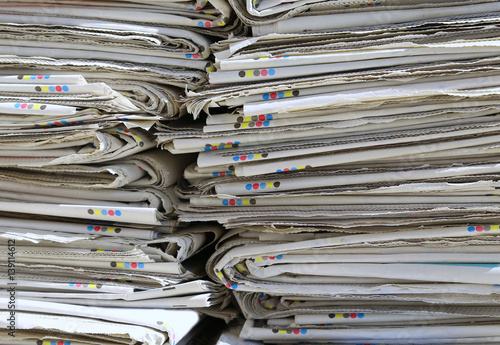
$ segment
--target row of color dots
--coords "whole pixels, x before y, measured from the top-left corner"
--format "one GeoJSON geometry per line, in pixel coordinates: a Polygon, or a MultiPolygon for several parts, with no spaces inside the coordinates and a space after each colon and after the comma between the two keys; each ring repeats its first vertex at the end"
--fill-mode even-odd
{"type": "Polygon", "coordinates": [[[111,268],[112,267],[125,268],[144,268],[144,263],[130,262],[114,262],[114,261],[110,263],[111,268]]]}
{"type": "Polygon", "coordinates": [[[234,127],[235,129],[244,128],[263,127],[267,127],[270,125],[270,121],[258,121],[258,122],[240,123],[242,124],[238,123],[234,124],[234,127]]]}
{"type": "Polygon", "coordinates": [[[50,77],[50,75],[18,75],[17,79],[18,78],[20,80],[25,79],[23,80],[34,79],[49,79],[50,77]]]}
{"type": "Polygon", "coordinates": [[[238,72],[239,77],[243,78],[244,77],[254,77],[265,76],[269,75],[270,76],[274,76],[275,74],[275,70],[271,68],[272,69],[266,69],[258,70],[258,69],[251,71],[253,70],[248,70],[246,71],[242,70],[238,72]]]}
{"type": "Polygon", "coordinates": [[[330,314],[328,315],[330,319],[334,319],[334,318],[338,319],[347,318],[354,318],[352,319],[359,318],[363,318],[365,315],[362,313],[339,313],[335,314],[330,314]]]}
{"type": "Polygon", "coordinates": [[[273,333],[288,334],[305,334],[307,333],[307,329],[302,329],[284,330],[280,330],[273,328],[272,331],[273,333]]]}
{"type": "Polygon", "coordinates": [[[67,92],[69,91],[69,87],[65,85],[61,86],[60,85],[54,86],[50,85],[52,86],[36,86],[35,89],[36,91],[41,92],[63,92],[61,91],[67,92]]]}
{"type": "Polygon", "coordinates": [[[273,260],[277,259],[280,260],[284,257],[283,256],[281,253],[280,255],[272,256],[266,256],[258,257],[254,260],[258,262],[259,262],[263,260],[273,260]]]}
{"type": "Polygon", "coordinates": [[[213,172],[212,175],[213,177],[226,176],[232,176],[234,174],[233,171],[228,171],[224,172],[213,172]]]}
{"type": "Polygon", "coordinates": [[[270,93],[263,94],[262,97],[265,100],[280,98],[290,97],[295,96],[293,97],[299,96],[300,92],[298,90],[294,90],[292,91],[285,91],[270,93]]]}
{"type": "Polygon", "coordinates": [[[211,27],[212,25],[213,24],[209,21],[204,22],[200,21],[197,24],[198,26],[203,27],[211,27]]]}
{"type": "Polygon", "coordinates": [[[91,283],[89,284],[77,282],[71,282],[70,281],[69,286],[74,287],[91,288],[95,288],[100,289],[102,286],[102,284],[91,283]]]}
{"type": "Polygon", "coordinates": [[[256,189],[274,188],[272,187],[277,188],[280,186],[280,182],[278,181],[274,182],[262,183],[247,184],[245,187],[247,190],[256,189]]]}
{"type": "Polygon", "coordinates": [[[198,53],[190,54],[185,54],[185,57],[188,58],[196,58],[194,59],[200,58],[200,55],[202,56],[206,56],[206,53],[202,52],[199,54],[198,53]]]}
{"type": "Polygon", "coordinates": [[[47,105],[36,104],[30,103],[16,103],[15,105],[14,103],[14,108],[19,109],[19,108],[23,109],[27,109],[44,110],[47,108],[47,105]]]}
{"type": "Polygon", "coordinates": [[[70,122],[63,120],[62,121],[58,121],[43,123],[35,124],[35,126],[39,126],[47,128],[55,126],[62,126],[75,125],[82,124],[86,123],[84,121],[70,122]]]}
{"type": "Polygon", "coordinates": [[[239,141],[235,141],[234,143],[232,142],[223,143],[217,144],[218,143],[210,144],[205,144],[205,146],[204,150],[207,151],[223,149],[236,148],[238,147],[240,143],[239,141]]]}
{"type": "Polygon", "coordinates": [[[98,215],[121,216],[122,214],[120,210],[108,210],[92,209],[88,209],[88,214],[93,215],[98,215]]]}
{"type": "Polygon", "coordinates": [[[273,116],[272,114],[269,114],[265,115],[258,115],[250,116],[242,117],[244,116],[239,116],[236,121],[238,123],[249,122],[253,122],[269,120],[273,120],[273,116]]]}
{"type": "Polygon", "coordinates": [[[373,5],[378,6],[382,4],[381,2],[372,3],[372,2],[370,3],[368,3],[364,4],[366,3],[357,4],[345,5],[346,9],[348,7],[356,7],[361,6],[359,7],[368,6],[375,6],[373,5]]]}
{"type": "Polygon", "coordinates": [[[271,58],[278,59],[283,58],[287,58],[290,56],[277,56],[273,57],[266,57],[256,58],[253,60],[266,60],[271,58]]]}
{"type": "Polygon", "coordinates": [[[89,231],[94,231],[99,232],[99,231],[112,233],[115,232],[115,233],[119,233],[121,232],[121,228],[108,227],[94,226],[88,226],[87,229],[89,231]]]}
{"type": "Polygon", "coordinates": [[[277,173],[293,171],[306,169],[305,168],[307,167],[301,166],[297,167],[287,168],[281,169],[277,169],[276,171],[277,173]]]}
{"type": "Polygon", "coordinates": [[[222,205],[225,206],[232,206],[239,205],[237,206],[246,205],[254,205],[256,204],[256,200],[254,199],[226,199],[222,200],[222,205]]]}
{"type": "Polygon", "coordinates": [[[38,340],[36,344],[39,345],[71,345],[71,342],[69,341],[58,341],[42,340],[38,340]]]}
{"type": "Polygon", "coordinates": [[[263,158],[267,158],[269,154],[265,153],[263,154],[247,155],[235,156],[231,159],[233,159],[233,161],[237,161],[241,160],[241,161],[257,159],[263,158]]]}
{"type": "Polygon", "coordinates": [[[494,231],[498,231],[499,229],[499,225],[486,225],[482,226],[470,226],[467,228],[468,232],[481,232],[483,231],[487,232],[491,230],[494,231]]]}

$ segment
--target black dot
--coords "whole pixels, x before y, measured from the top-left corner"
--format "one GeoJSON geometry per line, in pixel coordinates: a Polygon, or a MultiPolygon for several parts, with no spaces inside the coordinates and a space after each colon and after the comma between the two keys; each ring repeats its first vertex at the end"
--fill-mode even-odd
{"type": "Polygon", "coordinates": [[[291,334],[292,332],[293,331],[289,329],[287,330],[286,331],[287,334],[291,334]]]}
{"type": "Polygon", "coordinates": [[[267,158],[268,157],[268,153],[266,153],[262,154],[263,159],[264,158],[267,158]]]}
{"type": "Polygon", "coordinates": [[[241,127],[241,125],[239,124],[235,124],[234,127],[235,128],[237,129],[241,127]]]}
{"type": "Polygon", "coordinates": [[[258,121],[258,116],[253,116],[252,115],[251,120],[255,122],[256,121],[258,121]]]}
{"type": "Polygon", "coordinates": [[[213,145],[209,144],[206,144],[205,147],[211,147],[213,145]]]}
{"type": "Polygon", "coordinates": [[[307,169],[311,169],[312,167],[310,165],[306,165],[305,169],[306,168],[307,169]]]}
{"type": "Polygon", "coordinates": [[[40,86],[36,86],[35,89],[36,91],[40,92],[42,90],[40,86]]]}
{"type": "Polygon", "coordinates": [[[94,213],[95,212],[91,209],[88,209],[88,214],[93,215],[94,213]]]}
{"type": "Polygon", "coordinates": [[[233,144],[232,147],[234,148],[238,148],[239,146],[239,144],[233,144]]]}
{"type": "MultiPolygon", "coordinates": [[[[41,340],[37,340],[37,343],[35,344],[39,345],[43,345],[43,341],[41,340]]],[[[19,79],[21,79],[20,77],[19,79]]]]}
{"type": "Polygon", "coordinates": [[[108,228],[106,227],[101,227],[101,231],[104,232],[106,232],[108,228]]]}
{"type": "Polygon", "coordinates": [[[235,169],[234,165],[231,165],[227,168],[231,171],[234,171],[235,169]]]}
{"type": "Polygon", "coordinates": [[[255,123],[254,122],[250,122],[249,124],[248,122],[248,126],[251,128],[255,126],[255,123]]]}
{"type": "Polygon", "coordinates": [[[335,314],[328,314],[328,317],[332,319],[335,318],[335,314]]]}
{"type": "Polygon", "coordinates": [[[349,314],[348,313],[344,313],[343,316],[345,318],[349,318],[349,314]]]}
{"type": "Polygon", "coordinates": [[[205,47],[201,46],[200,45],[199,50],[200,52],[204,52],[205,51],[205,47]]]}
{"type": "Polygon", "coordinates": [[[27,108],[30,109],[32,109],[34,105],[30,103],[31,104],[28,104],[27,108]]]}
{"type": "Polygon", "coordinates": [[[272,330],[273,333],[278,333],[278,329],[274,328],[272,330]]]}
{"type": "Polygon", "coordinates": [[[242,123],[244,119],[241,115],[240,117],[237,118],[237,122],[240,123],[242,123]]]}
{"type": "Polygon", "coordinates": [[[139,142],[139,146],[142,147],[144,146],[144,142],[140,141],[142,142],[139,142]]]}
{"type": "Polygon", "coordinates": [[[250,204],[255,205],[256,204],[256,200],[254,199],[250,199],[250,204]]]}
{"type": "Polygon", "coordinates": [[[18,75],[17,78],[21,80],[22,78],[23,80],[23,75],[18,75]]]}
{"type": "Polygon", "coordinates": [[[241,77],[245,77],[246,74],[245,71],[239,71],[238,75],[241,77]]]}
{"type": "Polygon", "coordinates": [[[96,287],[98,289],[102,288],[102,284],[97,284],[96,287]]]}
{"type": "Polygon", "coordinates": [[[159,325],[163,325],[163,322],[161,321],[157,321],[158,326],[159,325]]]}
{"type": "Polygon", "coordinates": [[[41,105],[40,109],[43,110],[45,110],[47,106],[45,105],[41,105]]]}
{"type": "Polygon", "coordinates": [[[115,233],[119,233],[123,230],[121,228],[117,228],[116,230],[115,228],[115,233]]]}
{"type": "Polygon", "coordinates": [[[278,181],[276,182],[274,182],[273,186],[274,184],[274,187],[278,188],[280,186],[280,182],[278,181]]]}
{"type": "Polygon", "coordinates": [[[253,71],[254,76],[260,76],[260,70],[257,70],[257,69],[253,71]]]}
{"type": "Polygon", "coordinates": [[[112,267],[116,267],[117,265],[117,263],[113,261],[113,262],[110,263],[111,268],[112,267]]]}
{"type": "Polygon", "coordinates": [[[299,91],[298,90],[294,90],[292,93],[293,96],[298,96],[299,95],[299,91]]]}

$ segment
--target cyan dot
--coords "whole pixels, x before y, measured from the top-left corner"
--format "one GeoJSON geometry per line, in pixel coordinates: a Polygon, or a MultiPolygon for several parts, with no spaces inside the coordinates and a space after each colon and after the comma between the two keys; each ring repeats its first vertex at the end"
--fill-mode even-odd
{"type": "Polygon", "coordinates": [[[218,172],[214,172],[213,171],[212,176],[217,177],[218,176],[218,172]]]}
{"type": "Polygon", "coordinates": [[[234,158],[233,156],[233,161],[238,161],[239,160],[239,156],[235,156],[234,158]]]}
{"type": "Polygon", "coordinates": [[[260,186],[261,189],[264,189],[266,187],[266,183],[261,183],[260,186]]]}
{"type": "Polygon", "coordinates": [[[264,121],[263,124],[265,127],[269,126],[270,122],[269,124],[269,121],[264,121]]]}
{"type": "Polygon", "coordinates": [[[364,314],[362,313],[358,313],[358,318],[363,318],[364,316],[364,314]]]}
{"type": "Polygon", "coordinates": [[[15,108],[20,108],[21,104],[22,103],[17,103],[13,106],[15,106],[15,108]]]}
{"type": "Polygon", "coordinates": [[[93,230],[93,226],[88,226],[87,229],[88,231],[92,231],[93,230]]]}
{"type": "Polygon", "coordinates": [[[254,155],[248,155],[247,159],[248,158],[250,160],[254,158],[254,155]]]}
{"type": "Polygon", "coordinates": [[[284,257],[283,256],[282,254],[278,255],[275,257],[279,260],[280,260],[284,257]]]}
{"type": "Polygon", "coordinates": [[[307,330],[306,329],[302,329],[300,332],[303,334],[306,334],[307,332],[307,330]]]}
{"type": "Polygon", "coordinates": [[[239,141],[235,141],[234,144],[240,144],[240,142],[239,141]]]}
{"type": "Polygon", "coordinates": [[[192,54],[185,54],[186,58],[192,58],[192,54]]]}
{"type": "Polygon", "coordinates": [[[121,211],[120,210],[116,210],[115,213],[116,216],[121,216],[121,211]]]}
{"type": "Polygon", "coordinates": [[[252,184],[248,184],[244,187],[248,190],[251,190],[252,188],[252,184]]]}
{"type": "Polygon", "coordinates": [[[78,121],[78,124],[84,124],[86,122],[82,121],[78,121]]]}
{"type": "Polygon", "coordinates": [[[196,24],[199,26],[203,27],[204,25],[204,23],[200,21],[196,24]]]}
{"type": "Polygon", "coordinates": [[[279,172],[283,172],[283,170],[282,169],[279,169],[275,172],[281,173],[279,172]]]}
{"type": "Polygon", "coordinates": [[[475,227],[474,226],[470,226],[469,228],[468,226],[468,231],[470,232],[474,232],[475,231],[475,227]]]}
{"type": "Polygon", "coordinates": [[[52,341],[51,340],[50,345],[57,345],[57,342],[56,341],[52,341]]]}
{"type": "Polygon", "coordinates": [[[284,96],[284,92],[278,92],[278,94],[277,94],[279,98],[283,98],[284,96]]]}
{"type": "Polygon", "coordinates": [[[36,79],[36,75],[31,75],[30,78],[32,79],[36,79]]]}
{"type": "Polygon", "coordinates": [[[55,91],[55,87],[53,86],[49,86],[49,91],[54,92],[55,91]]]}
{"type": "Polygon", "coordinates": [[[107,210],[103,210],[101,211],[102,215],[107,215],[108,211],[107,213],[107,210]]]}
{"type": "Polygon", "coordinates": [[[138,268],[144,268],[144,263],[138,263],[138,268]]]}
{"type": "Polygon", "coordinates": [[[265,100],[268,100],[270,98],[269,94],[265,94],[261,97],[265,100]]]}
{"type": "Polygon", "coordinates": [[[45,80],[46,79],[49,79],[50,77],[50,75],[44,75],[45,80]]]}
{"type": "Polygon", "coordinates": [[[244,202],[240,199],[237,199],[236,202],[237,205],[242,205],[243,203],[244,202]]]}
{"type": "Polygon", "coordinates": [[[229,201],[226,199],[225,198],[222,202],[222,203],[224,206],[228,206],[229,205],[229,201]]]}
{"type": "Polygon", "coordinates": [[[207,151],[211,151],[211,148],[209,147],[205,147],[204,150],[207,151]]]}
{"type": "Polygon", "coordinates": [[[66,92],[69,91],[69,87],[65,85],[63,87],[62,85],[62,90],[66,92]]]}
{"type": "Polygon", "coordinates": [[[293,171],[298,169],[296,167],[292,167],[291,170],[293,171]]]}
{"type": "Polygon", "coordinates": [[[76,283],[73,282],[69,283],[69,286],[74,286],[75,284],[76,283]]]}
{"type": "Polygon", "coordinates": [[[275,70],[273,69],[269,69],[268,72],[268,74],[272,76],[275,75],[275,70]]]}
{"type": "Polygon", "coordinates": [[[125,268],[130,268],[130,263],[129,262],[125,262],[124,265],[125,268]]]}
{"type": "Polygon", "coordinates": [[[224,145],[220,145],[219,144],[218,149],[223,149],[226,147],[224,145]]]}
{"type": "Polygon", "coordinates": [[[232,286],[231,284],[231,289],[237,289],[238,285],[237,284],[233,284],[232,286]]]}
{"type": "Polygon", "coordinates": [[[271,114],[267,114],[266,117],[267,120],[272,120],[273,119],[273,115],[271,114]]]}

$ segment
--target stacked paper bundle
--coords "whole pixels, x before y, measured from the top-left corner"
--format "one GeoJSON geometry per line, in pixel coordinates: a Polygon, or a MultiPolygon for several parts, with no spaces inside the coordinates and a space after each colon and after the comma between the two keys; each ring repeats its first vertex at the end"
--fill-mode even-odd
{"type": "MultiPolygon", "coordinates": [[[[500,15],[497,1],[478,6],[478,12],[450,13],[443,7],[422,11],[437,14],[434,18],[417,17],[398,23],[305,33],[294,30],[252,38],[235,38],[213,44],[217,70],[209,75],[210,87],[188,93],[187,110],[200,118],[194,126],[185,121],[158,126],[158,140],[173,153],[199,152],[197,162],[185,170],[186,184],[177,190],[183,201],[179,209],[181,221],[216,220],[230,230],[206,266],[210,276],[233,290],[247,320],[240,337],[272,343],[322,342],[332,344],[474,344],[499,342],[498,238],[500,210],[497,193],[500,164],[498,160],[499,124],[498,94],[500,83],[498,52],[500,15]]],[[[391,12],[376,12],[391,17],[391,12]]]]}
{"type": "MultiPolygon", "coordinates": [[[[219,311],[229,303],[227,289],[206,279],[205,262],[222,232],[218,226],[198,224],[188,226],[179,223],[173,209],[177,201],[173,188],[191,157],[174,156],[157,148],[150,128],[157,120],[177,118],[186,113],[178,99],[184,90],[197,88],[206,82],[211,39],[195,31],[227,36],[226,24],[232,12],[226,3],[153,2],[149,4],[89,1],[86,8],[72,1],[37,2],[3,1],[0,7],[2,28],[0,66],[0,197],[1,286],[0,327],[8,330],[0,335],[1,344],[140,344],[151,345],[174,344],[202,319],[202,313],[230,319],[233,311],[219,311]]],[[[232,30],[242,26],[232,20],[232,30]]]]}

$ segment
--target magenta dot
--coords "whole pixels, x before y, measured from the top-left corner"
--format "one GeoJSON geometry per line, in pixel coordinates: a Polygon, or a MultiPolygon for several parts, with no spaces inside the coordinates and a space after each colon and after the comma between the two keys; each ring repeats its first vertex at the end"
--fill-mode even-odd
{"type": "Polygon", "coordinates": [[[229,202],[230,205],[235,205],[235,200],[234,199],[230,199],[229,202]]]}
{"type": "Polygon", "coordinates": [[[61,92],[62,91],[62,87],[61,86],[57,86],[55,87],[56,91],[61,92]]]}
{"type": "Polygon", "coordinates": [[[258,127],[261,127],[263,123],[260,121],[256,123],[257,128],[258,127]]]}
{"type": "Polygon", "coordinates": [[[476,229],[476,231],[481,232],[483,231],[483,227],[481,226],[477,226],[476,229]]]}
{"type": "Polygon", "coordinates": [[[39,79],[42,79],[43,77],[43,75],[37,75],[38,80],[39,79]]]}
{"type": "Polygon", "coordinates": [[[267,70],[263,69],[265,70],[261,70],[260,73],[262,76],[267,76],[268,73],[267,70]]]}
{"type": "Polygon", "coordinates": [[[28,104],[24,103],[22,105],[21,103],[21,108],[24,109],[28,106],[26,105],[28,104]]]}
{"type": "Polygon", "coordinates": [[[114,215],[114,211],[113,210],[109,210],[108,213],[108,215],[113,216],[114,215]]]}
{"type": "Polygon", "coordinates": [[[137,268],[137,263],[133,262],[131,264],[132,269],[133,268],[137,268]]]}
{"type": "Polygon", "coordinates": [[[265,115],[259,115],[259,120],[264,121],[265,119],[265,115]]]}
{"type": "Polygon", "coordinates": [[[247,156],[240,156],[240,160],[245,161],[247,158],[247,156]]]}
{"type": "Polygon", "coordinates": [[[252,185],[253,189],[258,189],[259,188],[259,184],[257,183],[256,183],[252,185]]]}
{"type": "Polygon", "coordinates": [[[196,7],[196,10],[201,10],[202,8],[203,7],[200,6],[196,7]]]}
{"type": "Polygon", "coordinates": [[[277,98],[277,94],[275,93],[271,93],[270,97],[273,99],[277,98]]]}
{"type": "Polygon", "coordinates": [[[352,313],[350,314],[351,318],[356,318],[357,316],[357,314],[356,313],[352,313]]]}
{"type": "Polygon", "coordinates": [[[226,287],[230,288],[232,286],[228,283],[227,282],[226,287]]]}
{"type": "Polygon", "coordinates": [[[94,226],[94,231],[100,231],[101,228],[97,226],[95,228],[94,226]]]}
{"type": "Polygon", "coordinates": [[[212,25],[212,23],[208,21],[206,22],[205,23],[205,27],[211,27],[212,25]]]}
{"type": "Polygon", "coordinates": [[[282,170],[284,171],[290,171],[290,169],[289,168],[285,168],[285,169],[282,170]]]}
{"type": "Polygon", "coordinates": [[[199,58],[199,54],[193,54],[192,57],[195,58],[199,58]]]}

